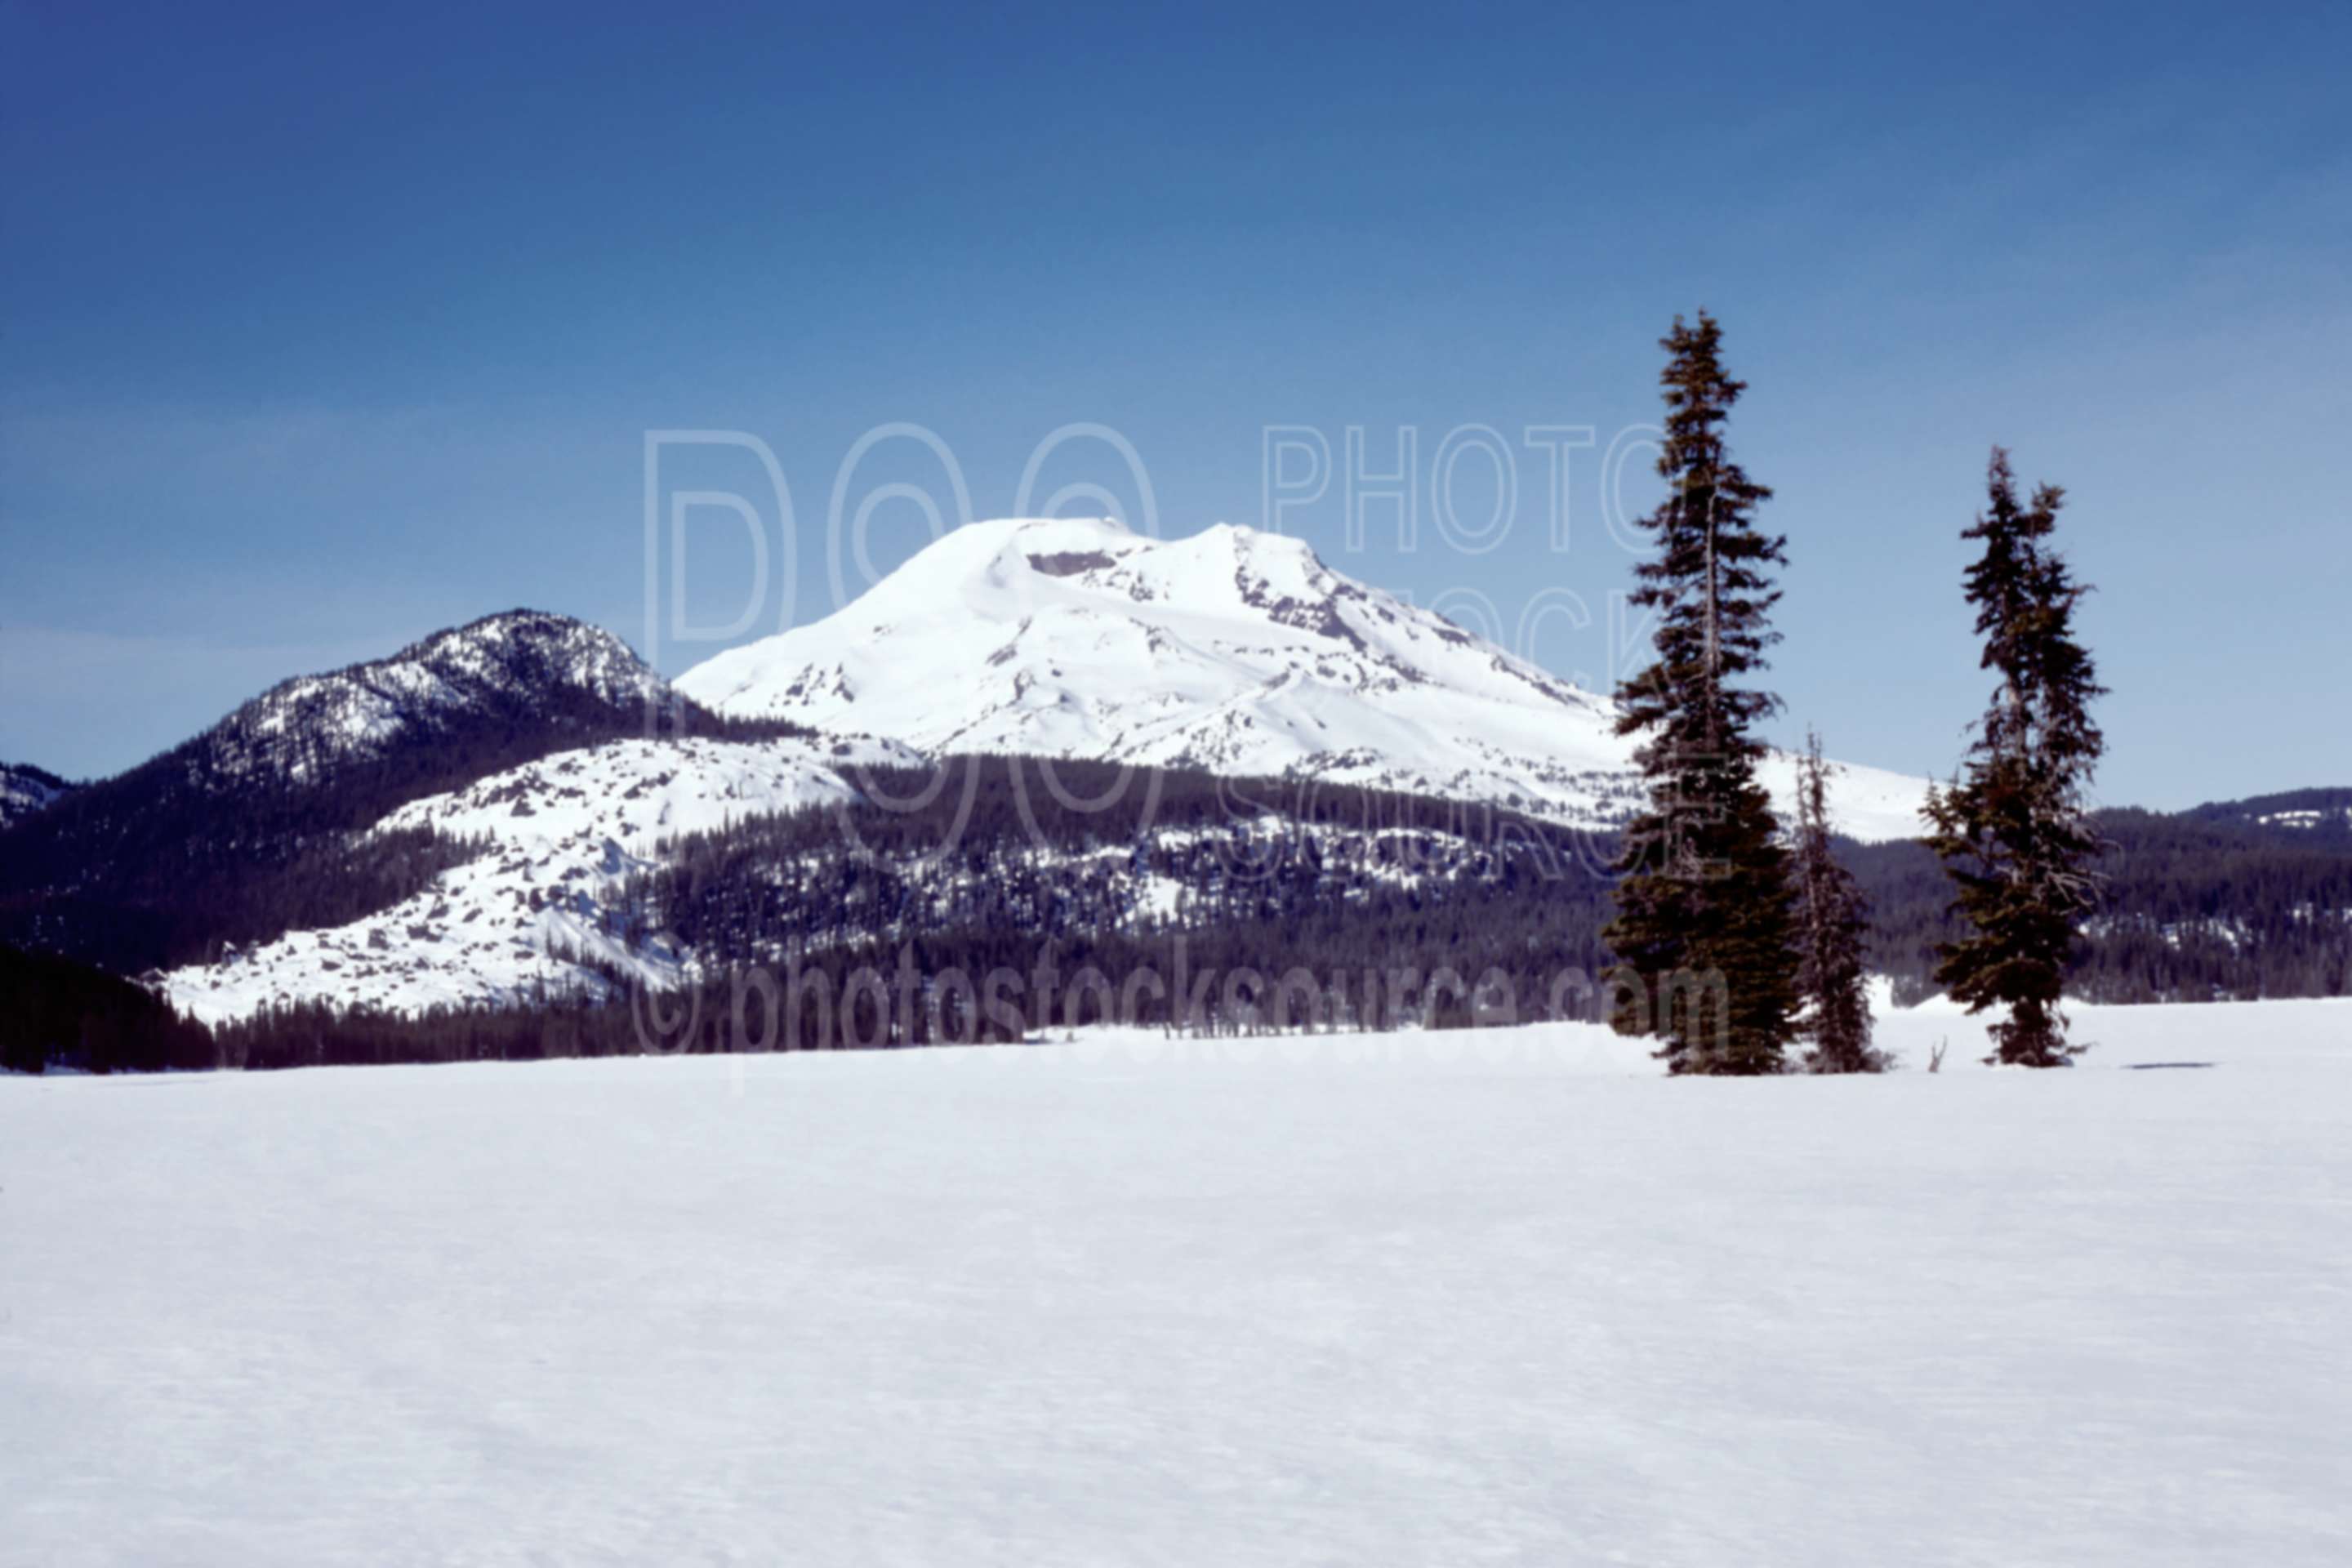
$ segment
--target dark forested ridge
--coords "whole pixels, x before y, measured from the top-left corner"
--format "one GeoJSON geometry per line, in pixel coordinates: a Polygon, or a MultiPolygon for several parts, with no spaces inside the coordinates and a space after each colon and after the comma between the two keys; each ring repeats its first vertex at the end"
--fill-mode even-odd
{"type": "MultiPolygon", "coordinates": [[[[2105,879],[2099,909],[2089,920],[2067,983],[2070,994],[2100,1002],[2202,1001],[2352,994],[2352,833],[2281,826],[2259,820],[2277,809],[2268,803],[2326,796],[2352,801],[2352,791],[2307,791],[2255,802],[2221,803],[2172,816],[2128,808],[2100,811],[2093,819],[2105,847],[2097,866],[2105,879]]],[[[1948,882],[1924,844],[1846,845],[1843,850],[1873,901],[1872,967],[1895,978],[1897,1001],[1913,1002],[1931,993],[1935,946],[1956,932],[1948,882]]]]}
{"type": "MultiPolygon", "coordinates": [[[[1600,936],[1609,912],[1612,840],[1501,813],[1376,792],[1172,773],[1132,775],[1123,795],[1107,764],[1056,764],[1058,785],[1077,800],[1118,799],[1108,811],[1071,810],[1009,759],[992,759],[965,792],[946,786],[920,811],[865,808],[759,819],[677,845],[674,863],[636,889],[651,918],[720,964],[761,963],[918,938],[1006,954],[1064,942],[1190,932],[1196,945],[1245,931],[1260,967],[1352,968],[1382,952],[1423,969],[1503,970],[1527,998],[1540,992],[1539,975],[1574,967],[1597,976],[1613,962],[1600,936]],[[965,826],[938,864],[920,863],[949,839],[959,812],[965,826]]],[[[2251,814],[2226,805],[2173,816],[2124,808],[2097,813],[2105,901],[2086,925],[2069,984],[2072,994],[2100,1002],[2197,1001],[2352,994],[2352,836],[2238,821],[2273,809],[2267,801],[2251,814]]],[[[1838,852],[1868,895],[1871,968],[1893,977],[1904,1003],[1929,994],[1937,946],[1956,932],[1950,883],[1925,844],[1838,841],[1838,852]]],[[[923,781],[910,774],[884,782],[891,794],[913,799],[923,781]]]]}
{"type": "Polygon", "coordinates": [[[1112,764],[977,756],[956,759],[936,771],[860,775],[872,793],[901,803],[757,817],[670,845],[664,868],[641,880],[626,900],[711,962],[764,962],[836,946],[970,930],[1066,941],[1178,930],[1202,932],[1252,925],[1289,932],[1302,960],[1344,959],[1437,929],[1449,943],[1498,943],[1561,962],[1596,964],[1612,840],[1491,807],[1310,781],[1232,779],[1187,770],[1123,769],[1112,764]]]}
{"type": "Polygon", "coordinates": [[[646,733],[653,723],[724,739],[805,732],[785,723],[720,719],[676,696],[615,637],[564,617],[514,611],[441,634],[385,660],[280,684],[205,731],[122,774],[75,789],[0,834],[0,942],[66,954],[125,973],[209,959],[227,945],[351,920],[415,892],[469,851],[425,832],[360,836],[396,806],[562,750],[646,733]]]}
{"type": "Polygon", "coordinates": [[[2352,788],[2312,788],[2223,802],[2203,804],[2179,815],[2188,819],[2255,828],[2278,837],[2284,843],[2306,843],[2352,840],[2352,788]]]}

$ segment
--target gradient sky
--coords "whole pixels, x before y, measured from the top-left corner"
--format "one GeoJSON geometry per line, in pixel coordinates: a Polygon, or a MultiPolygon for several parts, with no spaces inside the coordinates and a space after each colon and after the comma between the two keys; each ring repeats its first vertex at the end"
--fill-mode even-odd
{"type": "MultiPolygon", "coordinates": [[[[381,654],[434,628],[521,603],[583,616],[645,645],[643,437],[648,427],[740,428],[773,447],[795,502],[800,619],[825,611],[825,508],[845,455],[879,423],[919,422],[954,450],[979,516],[1006,514],[1039,438],[1075,420],[1116,427],[1144,462],[1162,532],[1261,521],[1263,428],[1365,426],[1375,467],[1416,426],[1423,482],[1454,426],[1592,426],[1598,443],[1656,416],[1657,339],[1678,310],[1713,309],[1749,392],[1733,438],[1791,543],[1776,671],[1785,738],[1818,724],[1832,754],[1918,773],[1948,771],[1985,690],[1957,585],[1989,445],[2072,492],[2063,536],[2099,594],[2084,620],[2109,685],[2105,799],[2165,806],[2352,778],[2344,680],[2352,658],[2352,6],[2048,5],[1907,14],[1882,5],[1332,9],[1090,6],[1072,13],[611,6],[339,9],[0,5],[0,754],[83,775],[131,765],[283,676],[381,654]]],[[[1548,537],[1542,455],[1518,447],[1519,508],[1499,546],[1475,556],[1382,526],[1351,552],[1339,489],[1286,519],[1339,569],[1440,605],[1492,604],[1507,636],[1546,590],[1574,590],[1596,622],[1543,619],[1526,652],[1596,682],[1612,668],[1601,613],[1629,559],[1601,525],[1599,448],[1573,455],[1568,550],[1548,537]]],[[[723,622],[749,547],[717,525],[692,535],[690,611],[723,622]]],[[[1101,446],[1057,454],[1045,488],[1093,480],[1142,510],[1127,469],[1101,446]]],[[[848,502],[896,479],[949,497],[937,465],[900,442],[861,468],[848,502]]],[[[886,570],[926,537],[920,511],[896,500],[873,513],[871,556],[886,570]]],[[[1475,457],[1456,470],[1463,512],[1483,518],[1490,484],[1475,457]]],[[[709,651],[665,637],[658,662],[674,672],[709,651]]],[[[1637,462],[1624,494],[1644,505],[1657,484],[1637,462]]]]}

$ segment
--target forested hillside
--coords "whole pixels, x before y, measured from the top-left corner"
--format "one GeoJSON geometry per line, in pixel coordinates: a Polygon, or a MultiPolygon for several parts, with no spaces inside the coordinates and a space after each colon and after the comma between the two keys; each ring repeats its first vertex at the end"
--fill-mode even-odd
{"type": "Polygon", "coordinates": [[[627,900],[710,963],[764,962],[851,943],[982,930],[1016,942],[1109,937],[1180,930],[1201,933],[1265,925],[1265,954],[1325,966],[1441,937],[1445,945],[1535,954],[1545,962],[1596,964],[1612,838],[1495,808],[1313,781],[1232,780],[1197,772],[992,757],[958,759],[931,773],[896,771],[860,777],[875,796],[900,802],[760,817],[669,845],[664,867],[639,880],[627,900]]]}
{"type": "Polygon", "coordinates": [[[2352,839],[2352,788],[2312,788],[2247,798],[2242,800],[2203,804],[2179,815],[2191,819],[2266,829],[2292,842],[2303,842],[2352,839]]]}
{"type": "MultiPolygon", "coordinates": [[[[2095,820],[2107,847],[2099,865],[2106,879],[2100,910],[2089,921],[2069,983],[2070,994],[2105,1002],[2195,1001],[2344,994],[2352,990],[2352,832],[2272,827],[2256,820],[2268,807],[2250,801],[2172,816],[2131,809],[2104,811],[2095,820]]],[[[1873,900],[1873,967],[1895,978],[1897,1000],[1914,1001],[1929,992],[1934,946],[1955,934],[1948,882],[1930,852],[1921,844],[1845,845],[1843,851],[1873,900]]]]}
{"type": "Polygon", "coordinates": [[[400,805],[560,751],[646,732],[649,712],[693,734],[743,738],[802,732],[788,723],[721,719],[677,698],[615,637],[566,617],[517,611],[441,634],[385,660],[282,683],[199,735],[120,775],[74,789],[0,835],[0,942],[69,955],[126,973],[212,958],[228,945],[345,921],[417,892],[471,851],[429,832],[367,832],[400,805]]]}
{"type": "MultiPolygon", "coordinates": [[[[1191,932],[1196,942],[1248,931],[1259,968],[1355,968],[1370,955],[1514,974],[1523,997],[1540,993],[1537,975],[1571,967],[1602,973],[1613,839],[1505,813],[1374,791],[1229,780],[1181,772],[1120,773],[1106,764],[1057,763],[1053,776],[1067,797],[1114,803],[1083,811],[1055,798],[1032,763],[994,758],[975,771],[882,780],[898,797],[935,796],[916,811],[869,806],[759,819],[676,845],[674,862],[636,889],[649,916],[716,964],[757,963],[915,937],[1001,953],[1033,953],[1040,943],[1191,932]]],[[[2070,990],[2089,1000],[2129,1002],[2342,994],[2352,989],[2352,835],[2283,830],[2199,816],[2114,809],[2098,815],[2105,900],[2084,931],[2070,990]]],[[[1838,845],[1871,900],[1871,962],[1909,1003],[1928,994],[1936,944],[1954,935],[1951,884],[1924,844],[1838,845]]]]}

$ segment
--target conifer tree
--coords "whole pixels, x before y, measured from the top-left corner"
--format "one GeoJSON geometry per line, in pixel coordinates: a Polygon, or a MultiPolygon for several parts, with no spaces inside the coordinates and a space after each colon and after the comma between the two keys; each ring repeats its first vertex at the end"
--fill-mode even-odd
{"type": "Polygon", "coordinates": [[[1620,1031],[1660,1037],[1660,1054],[1675,1073],[1764,1073],[1780,1070],[1795,1008],[1789,858],[1755,768],[1762,749],[1749,731],[1779,701],[1747,682],[1766,666],[1769,610],[1779,597],[1769,569],[1785,563],[1785,539],[1759,531],[1753,513],[1770,494],[1729,458],[1722,426],[1745,384],[1727,376],[1720,361],[1720,325],[1703,310],[1694,327],[1676,317],[1662,381],[1668,414],[1658,468],[1671,493],[1641,524],[1654,540],[1655,554],[1639,564],[1632,603],[1654,619],[1654,662],[1620,684],[1620,732],[1643,736],[1637,753],[1649,799],[1627,827],[1609,944],[1638,984],[1620,989],[1612,1021],[1620,1031]]]}
{"type": "Polygon", "coordinates": [[[2064,1066],[2080,1048],[2068,1044],[2060,995],[2078,923],[2096,906],[2099,880],[2092,866],[2101,843],[2089,816],[2087,792],[2105,742],[2088,710],[2100,688],[2092,658],[2074,637],[2074,614],[2089,589],[2051,545],[2063,491],[2047,484],[2021,504],[2006,451],[1995,447],[1988,470],[1988,510],[1962,537],[1983,542],[1983,552],[1964,580],[1984,646],[1980,663],[1999,679],[1959,776],[1929,797],[1930,843],[1945,861],[1971,933],[1940,948],[1936,979],[1973,1013],[2001,1005],[2010,1016],[1990,1030],[1997,1048],[1988,1061],[2032,1067],[2064,1066]]]}
{"type": "Polygon", "coordinates": [[[1826,795],[1829,764],[1823,759],[1818,735],[1809,731],[1807,750],[1800,764],[1795,866],[1800,958],[1797,979],[1801,1033],[1812,1042],[1804,1065],[1817,1074],[1882,1071],[1887,1060],[1871,1043],[1873,1022],[1867,995],[1864,945],[1868,924],[1868,904],[1853,877],[1833,855],[1826,795]]]}

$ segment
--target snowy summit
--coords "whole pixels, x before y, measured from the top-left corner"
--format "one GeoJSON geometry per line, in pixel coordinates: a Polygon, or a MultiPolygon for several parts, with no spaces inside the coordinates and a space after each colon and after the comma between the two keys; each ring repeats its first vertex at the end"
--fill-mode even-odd
{"type": "MultiPolygon", "coordinates": [[[[1226,774],[1304,777],[1496,804],[1595,826],[1620,821],[1635,799],[1632,740],[1615,734],[1615,706],[1431,612],[1333,570],[1300,540],[1224,523],[1181,540],[1139,535],[1117,521],[1014,519],[969,524],[937,540],[853,604],[823,620],[718,655],[677,679],[677,689],[717,711],[887,737],[930,752],[990,751],[1196,768],[1226,774]]],[[[1871,840],[1916,837],[1926,781],[1849,766],[1837,780],[1834,805],[1843,832],[1871,840]]],[[[1775,755],[1764,773],[1785,806],[1794,780],[1790,759],[1775,755]]]]}

